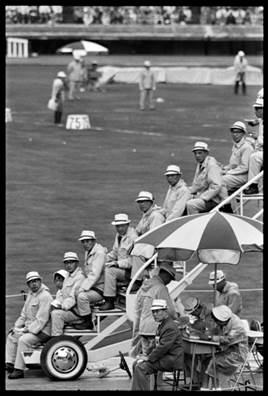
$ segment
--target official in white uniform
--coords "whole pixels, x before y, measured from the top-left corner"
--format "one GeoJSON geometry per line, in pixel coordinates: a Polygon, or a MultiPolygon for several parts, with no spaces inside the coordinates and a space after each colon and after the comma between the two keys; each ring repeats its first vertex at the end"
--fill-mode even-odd
{"type": "Polygon", "coordinates": [[[131,277],[131,273],[133,269],[132,264],[132,257],[130,256],[130,252],[133,247],[134,243],[138,236],[136,230],[130,224],[130,220],[127,214],[123,213],[115,215],[111,224],[115,226],[116,230],[116,234],[114,244],[112,250],[107,255],[107,260],[105,265],[104,282],[104,297],[105,301],[104,305],[99,308],[101,310],[109,310],[114,309],[114,303],[117,292],[117,282],[129,282],[131,277]]]}
{"type": "Polygon", "coordinates": [[[191,198],[191,194],[185,182],[181,177],[182,173],[180,167],[177,165],[169,165],[166,170],[164,174],[166,176],[169,187],[162,206],[163,208],[163,213],[167,221],[180,217],[185,213],[186,206],[186,202],[191,198]]]}
{"type": "Polygon", "coordinates": [[[77,303],[77,296],[80,285],[85,278],[81,268],[79,266],[79,258],[75,252],[65,252],[63,260],[66,270],[68,271],[68,275],[65,279],[61,290],[61,294],[56,304],[55,302],[51,304],[52,311],[51,312],[51,335],[55,336],[62,335],[65,324],[70,324],[79,320],[79,314],[76,307],[77,303]]]}
{"type": "Polygon", "coordinates": [[[228,165],[222,167],[222,171],[224,183],[227,185],[227,189],[230,194],[239,188],[248,181],[249,162],[253,149],[252,145],[246,140],[246,135],[247,131],[244,123],[240,121],[236,121],[230,128],[232,138],[234,142],[230,159],[228,165]]]}
{"type": "MultiPolygon", "coordinates": [[[[254,177],[259,174],[263,167],[263,112],[264,98],[259,97],[253,105],[258,122],[259,127],[258,134],[256,137],[256,140],[254,152],[250,156],[249,164],[248,181],[250,181],[254,177]]],[[[258,179],[256,182],[251,184],[248,188],[244,190],[244,194],[248,195],[255,194],[259,193],[259,185],[263,183],[260,183],[258,179]]]]}
{"type": "Polygon", "coordinates": [[[194,154],[197,162],[197,166],[192,185],[189,189],[192,195],[192,198],[186,202],[187,210],[187,214],[193,214],[201,212],[208,212],[224,200],[227,196],[227,191],[221,173],[221,169],[215,158],[209,155],[209,149],[207,143],[201,142],[196,142],[192,151],[194,154]]]}
{"type": "Polygon", "coordinates": [[[150,111],[155,109],[154,98],[154,92],[156,89],[156,80],[154,72],[151,69],[151,65],[150,61],[146,60],[144,63],[144,68],[140,73],[139,78],[140,100],[140,110],[144,110],[146,102],[148,101],[150,111]]]}
{"type": "Polygon", "coordinates": [[[38,272],[32,271],[26,274],[26,282],[29,289],[29,292],[19,317],[16,321],[13,328],[9,330],[6,343],[6,369],[9,374],[8,379],[16,379],[23,378],[25,366],[22,353],[28,350],[39,346],[42,342],[47,341],[50,337],[50,326],[49,321],[50,305],[53,299],[47,286],[42,283],[42,279],[38,272]]]}
{"type": "Polygon", "coordinates": [[[92,329],[93,327],[91,309],[91,304],[101,301],[103,299],[104,281],[104,270],[106,259],[107,249],[97,242],[96,239],[95,232],[90,230],[82,230],[79,240],[85,249],[85,255],[84,272],[86,276],[79,287],[77,299],[77,306],[80,316],[84,319],[83,323],[75,325],[75,329],[92,329]]]}

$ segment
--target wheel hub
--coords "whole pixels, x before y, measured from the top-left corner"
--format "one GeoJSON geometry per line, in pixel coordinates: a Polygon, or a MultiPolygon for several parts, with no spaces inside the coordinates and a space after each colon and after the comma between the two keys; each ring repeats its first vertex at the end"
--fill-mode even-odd
{"type": "Polygon", "coordinates": [[[72,348],[64,346],[60,348],[55,351],[52,357],[52,363],[55,369],[58,371],[64,372],[64,373],[72,371],[76,366],[78,362],[78,358],[76,353],[72,348]]]}

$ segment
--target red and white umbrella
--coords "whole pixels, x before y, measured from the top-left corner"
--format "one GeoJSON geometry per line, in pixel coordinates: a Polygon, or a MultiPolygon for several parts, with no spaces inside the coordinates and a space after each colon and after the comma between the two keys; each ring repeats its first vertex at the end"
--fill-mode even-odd
{"type": "Polygon", "coordinates": [[[263,223],[247,217],[235,215],[217,211],[213,211],[208,213],[197,214],[181,217],[167,222],[144,234],[136,240],[135,244],[142,243],[151,244],[157,249],[159,259],[164,258],[175,261],[181,260],[186,261],[196,252],[201,262],[209,264],[212,263],[219,263],[238,264],[241,257],[241,253],[245,252],[262,250],[263,246],[263,223]]]}

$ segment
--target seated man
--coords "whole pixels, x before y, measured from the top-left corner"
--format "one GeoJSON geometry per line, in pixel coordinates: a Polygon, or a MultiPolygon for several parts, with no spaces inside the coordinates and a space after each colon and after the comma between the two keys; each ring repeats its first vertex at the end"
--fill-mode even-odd
{"type": "Polygon", "coordinates": [[[186,207],[186,203],[191,197],[190,192],[185,182],[182,178],[181,168],[177,165],[169,165],[166,170],[165,174],[169,187],[165,197],[162,210],[166,220],[167,221],[171,220],[175,218],[180,217],[185,213],[186,207]]]}
{"type": "Polygon", "coordinates": [[[208,212],[224,200],[227,196],[227,191],[221,175],[221,170],[215,158],[209,155],[209,149],[207,144],[203,142],[196,142],[192,151],[194,152],[195,158],[198,164],[196,170],[193,182],[191,187],[189,187],[190,193],[192,194],[192,198],[187,201],[186,206],[188,215],[203,212],[208,212]]]}
{"type": "MultiPolygon", "coordinates": [[[[245,328],[240,318],[232,312],[230,308],[225,305],[220,305],[212,308],[212,317],[216,324],[218,331],[218,335],[213,335],[212,340],[220,342],[219,351],[215,353],[215,359],[216,373],[217,377],[222,376],[230,376],[234,374],[246,358],[248,351],[248,341],[245,328]]],[[[203,379],[203,387],[208,387],[209,379],[214,379],[213,361],[211,357],[209,359],[203,360],[201,370],[201,375],[203,379]]]]}
{"type": "Polygon", "coordinates": [[[132,265],[132,257],[129,253],[132,248],[137,237],[137,234],[134,228],[130,225],[130,221],[127,214],[122,213],[114,215],[114,220],[111,224],[115,226],[116,230],[116,234],[114,244],[112,250],[107,255],[107,260],[105,265],[104,282],[104,294],[105,304],[98,309],[103,310],[109,310],[114,309],[114,303],[117,291],[117,281],[125,282],[129,282],[131,278],[131,272],[136,270],[132,265]]]}
{"type": "Polygon", "coordinates": [[[133,377],[131,390],[146,391],[150,391],[150,381],[149,377],[150,375],[159,371],[165,372],[180,368],[183,368],[183,358],[184,354],[183,350],[182,337],[178,325],[169,315],[167,308],[167,304],[166,300],[156,299],[152,302],[151,310],[155,321],[159,323],[155,337],[155,342],[151,349],[147,355],[139,355],[133,364],[133,377]]]}
{"type": "Polygon", "coordinates": [[[195,332],[199,335],[201,339],[208,339],[211,335],[215,327],[215,323],[213,321],[211,317],[212,304],[207,304],[201,303],[198,297],[189,297],[183,301],[185,315],[190,315],[189,322],[188,326],[195,332]],[[194,317],[194,320],[191,324],[190,316],[194,317]]]}
{"type": "Polygon", "coordinates": [[[223,180],[227,188],[229,195],[230,195],[248,181],[249,162],[253,149],[252,145],[246,140],[246,134],[247,132],[245,124],[243,122],[237,121],[230,128],[230,129],[234,143],[232,149],[232,153],[228,165],[222,167],[223,180]]]}
{"type": "MultiPolygon", "coordinates": [[[[263,99],[258,98],[253,106],[255,110],[256,115],[259,127],[259,131],[257,137],[256,135],[256,140],[255,147],[254,151],[251,153],[249,162],[248,181],[249,181],[258,174],[262,170],[263,166],[263,99]]],[[[244,190],[244,194],[248,195],[255,194],[259,193],[259,179],[257,181],[251,184],[248,188],[244,190]]]]}
{"type": "MultiPolygon", "coordinates": [[[[242,303],[242,299],[238,284],[234,282],[230,282],[226,280],[225,274],[221,270],[217,270],[216,275],[216,299],[215,306],[222,305],[226,305],[231,309],[233,313],[239,316],[243,308],[242,303]]],[[[208,284],[214,287],[215,281],[215,270],[210,273],[208,284]]]]}
{"type": "Polygon", "coordinates": [[[38,272],[32,271],[26,274],[26,282],[29,289],[29,292],[19,317],[16,321],[13,328],[9,330],[6,343],[6,369],[9,374],[8,379],[18,379],[24,377],[25,364],[21,353],[37,346],[46,341],[50,338],[50,327],[49,322],[50,304],[53,299],[46,285],[42,283],[42,279],[38,272]]]}
{"type": "MultiPolygon", "coordinates": [[[[160,225],[165,222],[165,218],[162,213],[162,209],[154,203],[154,198],[151,192],[145,191],[141,191],[138,196],[136,200],[142,213],[143,213],[141,218],[135,229],[139,237],[140,236],[160,225]]],[[[145,261],[149,259],[153,256],[155,249],[152,245],[144,244],[136,244],[131,252],[132,260],[132,266],[136,267],[132,270],[131,279],[135,272],[143,265],[145,261]]],[[[148,271],[143,271],[138,277],[136,281],[132,290],[133,291],[139,287],[144,277],[148,276],[148,271]]]]}
{"type": "MultiPolygon", "coordinates": [[[[189,297],[183,301],[184,309],[184,315],[187,315],[189,321],[187,326],[188,334],[197,336],[201,339],[206,340],[210,339],[215,332],[215,323],[211,316],[212,308],[212,304],[207,305],[203,303],[196,297],[189,297]]],[[[207,355],[197,355],[195,359],[195,363],[193,375],[193,382],[199,389],[202,384],[202,377],[200,377],[200,374],[196,368],[202,364],[203,359],[207,359],[207,355]]],[[[185,353],[184,358],[185,368],[188,375],[190,376],[192,363],[192,355],[185,353]]]]}
{"type": "Polygon", "coordinates": [[[158,324],[153,318],[151,310],[152,303],[154,299],[164,299],[167,303],[167,311],[174,320],[178,319],[174,304],[169,294],[167,286],[172,280],[175,280],[176,272],[173,267],[173,263],[168,261],[158,261],[158,274],[153,275],[150,279],[144,280],[142,286],[138,291],[135,306],[135,318],[133,328],[133,335],[132,346],[134,347],[140,341],[141,352],[145,355],[151,344],[154,340],[155,335],[158,324]]]}
{"type": "Polygon", "coordinates": [[[53,274],[53,281],[57,290],[56,297],[55,296],[56,301],[58,296],[60,300],[61,290],[63,286],[63,283],[65,279],[68,275],[68,272],[65,270],[62,269],[57,271],[53,274]]]}
{"type": "Polygon", "coordinates": [[[139,237],[140,236],[147,232],[164,223],[165,219],[161,212],[161,208],[155,204],[153,194],[147,191],[141,191],[138,196],[136,200],[138,204],[140,209],[143,214],[136,228],[136,231],[139,237]]]}
{"type": "Polygon", "coordinates": [[[96,242],[96,237],[94,231],[83,230],[79,239],[85,250],[85,257],[84,272],[86,276],[79,287],[77,299],[77,306],[80,316],[84,319],[83,323],[74,325],[76,329],[92,329],[93,327],[91,309],[90,304],[99,302],[103,300],[104,280],[104,268],[105,266],[107,249],[100,244],[96,242]]]}
{"type": "Polygon", "coordinates": [[[82,270],[79,266],[79,258],[75,252],[66,252],[64,255],[63,261],[68,274],[64,281],[63,286],[60,292],[62,292],[57,296],[57,300],[51,304],[52,311],[51,312],[51,336],[57,336],[63,334],[64,325],[79,321],[79,315],[78,311],[76,307],[77,302],[76,301],[78,290],[85,277],[82,270]]]}

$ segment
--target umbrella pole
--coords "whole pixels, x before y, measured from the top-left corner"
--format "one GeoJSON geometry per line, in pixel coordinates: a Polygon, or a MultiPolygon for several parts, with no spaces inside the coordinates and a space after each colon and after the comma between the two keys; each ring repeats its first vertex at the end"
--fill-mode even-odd
{"type": "Polygon", "coordinates": [[[215,263],[215,267],[214,272],[215,270],[214,275],[214,307],[216,304],[216,293],[217,277],[217,263],[215,263]]]}

